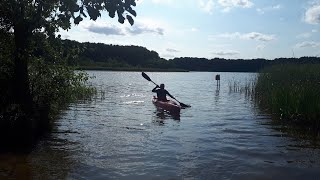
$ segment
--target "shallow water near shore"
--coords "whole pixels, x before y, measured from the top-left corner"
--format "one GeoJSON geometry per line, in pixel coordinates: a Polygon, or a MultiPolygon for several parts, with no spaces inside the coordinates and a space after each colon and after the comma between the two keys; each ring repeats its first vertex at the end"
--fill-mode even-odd
{"type": "Polygon", "coordinates": [[[320,179],[320,151],[319,142],[291,137],[281,131],[279,127],[270,123],[270,115],[264,113],[247,97],[243,93],[229,91],[229,83],[236,82],[245,83],[255,78],[257,74],[253,73],[221,73],[221,86],[217,86],[214,78],[217,73],[211,72],[153,72],[147,73],[155,83],[165,83],[167,90],[180,101],[193,107],[181,110],[180,117],[175,117],[165,112],[159,111],[151,102],[153,94],[150,90],[155,86],[143,78],[139,72],[88,71],[89,75],[97,77],[90,82],[98,88],[98,95],[90,101],[80,101],[69,106],[55,123],[53,133],[38,144],[30,154],[26,155],[4,154],[0,156],[0,178],[49,179],[320,179]]]}

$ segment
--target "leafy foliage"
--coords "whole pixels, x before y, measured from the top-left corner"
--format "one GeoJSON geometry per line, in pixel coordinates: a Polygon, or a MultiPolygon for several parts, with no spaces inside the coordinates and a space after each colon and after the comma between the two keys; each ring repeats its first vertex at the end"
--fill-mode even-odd
{"type": "Polygon", "coordinates": [[[74,24],[79,24],[84,18],[89,17],[94,20],[101,16],[101,11],[108,11],[110,17],[114,18],[117,13],[119,23],[123,23],[126,18],[131,25],[135,22],[132,18],[136,16],[136,12],[132,8],[132,6],[136,6],[135,0],[64,0],[2,0],[0,3],[0,27],[8,31],[17,27],[17,25],[21,23],[25,25],[30,33],[37,31],[44,31],[50,36],[54,35],[54,33],[58,31],[58,28],[69,29],[71,25],[72,18],[74,24]]]}
{"type": "MultiPolygon", "coordinates": [[[[11,34],[4,31],[0,30],[0,57],[0,94],[1,94],[0,98],[0,102],[3,104],[8,104],[10,100],[9,98],[11,95],[11,89],[8,87],[11,87],[11,81],[13,70],[12,65],[13,67],[13,62],[11,61],[13,52],[13,47],[12,38],[11,34]]],[[[0,108],[2,112],[4,107],[2,104],[0,108]]]]}
{"type": "Polygon", "coordinates": [[[0,59],[0,80],[1,86],[0,90],[1,96],[0,123],[0,137],[11,137],[6,139],[13,142],[18,141],[23,144],[30,140],[41,131],[47,127],[48,123],[48,116],[53,107],[57,107],[74,99],[76,94],[81,94],[92,93],[92,89],[85,87],[87,78],[86,74],[74,72],[67,64],[72,62],[76,53],[62,52],[60,39],[55,37],[55,34],[60,28],[67,29],[71,28],[72,23],[78,24],[85,18],[89,16],[91,20],[95,20],[101,16],[101,11],[108,11],[110,17],[114,18],[117,13],[119,23],[123,23],[127,19],[131,26],[134,22],[133,18],[137,14],[131,7],[136,5],[135,0],[0,0],[0,46],[1,50],[0,59]]]}
{"type": "MultiPolygon", "coordinates": [[[[43,33],[36,33],[31,41],[31,45],[28,50],[31,56],[29,60],[30,62],[28,66],[30,82],[30,90],[34,101],[37,106],[46,106],[49,112],[53,106],[54,111],[62,108],[58,106],[62,106],[69,102],[76,100],[78,98],[94,93],[94,88],[87,88],[87,81],[89,77],[83,72],[79,71],[75,71],[73,67],[67,65],[67,60],[72,55],[60,53],[62,48],[61,40],[54,38],[47,38],[43,33]]],[[[11,99],[13,95],[11,91],[13,68],[12,58],[13,48],[9,42],[13,38],[11,34],[7,34],[3,39],[7,39],[6,43],[1,40],[0,47],[2,51],[0,56],[1,60],[0,69],[1,67],[0,76],[0,80],[1,86],[0,90],[1,94],[1,109],[0,114],[7,113],[9,105],[12,101],[11,99]]]]}
{"type": "Polygon", "coordinates": [[[62,45],[60,39],[52,38],[54,39],[46,38],[43,34],[40,33],[35,36],[32,43],[36,44],[31,51],[34,55],[30,62],[29,67],[30,86],[32,95],[36,104],[41,105],[50,106],[54,107],[54,110],[60,109],[59,106],[62,106],[69,102],[74,100],[87,94],[91,94],[94,90],[94,89],[86,87],[87,83],[88,77],[85,72],[75,72],[71,66],[67,66],[68,62],[67,62],[72,54],[61,53],[62,45]]]}

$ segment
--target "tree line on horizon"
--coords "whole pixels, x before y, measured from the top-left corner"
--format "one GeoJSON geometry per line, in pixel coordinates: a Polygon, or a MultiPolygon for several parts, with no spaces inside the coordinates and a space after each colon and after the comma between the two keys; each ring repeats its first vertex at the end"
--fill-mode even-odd
{"type": "Polygon", "coordinates": [[[262,58],[252,59],[233,59],[215,58],[211,59],[195,57],[180,57],[167,60],[160,57],[156,51],[151,51],[144,47],[131,45],[132,46],[109,45],[101,43],[92,43],[86,42],[82,43],[70,40],[62,40],[64,54],[68,55],[70,57],[67,57],[69,65],[73,65],[78,66],[84,69],[89,68],[120,68],[124,68],[128,69],[133,68],[144,68],[167,69],[179,69],[189,71],[202,71],[225,72],[257,72],[266,67],[271,65],[291,63],[296,64],[320,64],[320,58],[318,57],[283,58],[278,58],[271,60],[262,58]]]}

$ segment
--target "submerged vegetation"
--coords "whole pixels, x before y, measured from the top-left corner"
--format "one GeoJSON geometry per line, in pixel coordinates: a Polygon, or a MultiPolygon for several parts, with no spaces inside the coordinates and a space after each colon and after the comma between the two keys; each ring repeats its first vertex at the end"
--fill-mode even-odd
{"type": "Polygon", "coordinates": [[[255,92],[254,89],[256,85],[256,79],[252,79],[250,80],[246,80],[244,84],[239,81],[232,81],[228,82],[229,92],[245,94],[248,97],[252,96],[254,93],[255,92]]]}

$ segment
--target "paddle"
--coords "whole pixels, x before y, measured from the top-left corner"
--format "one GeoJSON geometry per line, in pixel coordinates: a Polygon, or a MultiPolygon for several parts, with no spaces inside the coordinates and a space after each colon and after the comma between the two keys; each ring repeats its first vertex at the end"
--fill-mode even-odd
{"type": "MultiPolygon", "coordinates": [[[[147,80],[153,83],[157,86],[158,86],[156,83],[151,80],[151,79],[146,73],[142,72],[142,76],[147,80]]],[[[192,106],[182,103],[175,98],[174,98],[181,106],[182,107],[190,107],[192,106]]]]}

